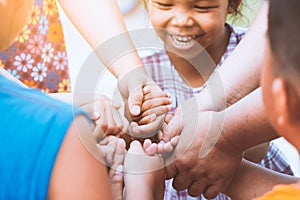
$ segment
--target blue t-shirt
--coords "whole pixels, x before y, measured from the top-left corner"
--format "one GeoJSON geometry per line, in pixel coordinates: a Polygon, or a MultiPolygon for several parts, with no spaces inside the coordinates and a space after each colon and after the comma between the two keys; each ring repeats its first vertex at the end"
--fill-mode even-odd
{"type": "Polygon", "coordinates": [[[0,111],[1,115],[0,124],[0,199],[46,199],[47,195],[49,181],[56,157],[66,133],[73,120],[75,115],[84,114],[84,112],[74,106],[56,100],[37,90],[33,89],[24,88],[8,80],[0,74],[0,111]]]}

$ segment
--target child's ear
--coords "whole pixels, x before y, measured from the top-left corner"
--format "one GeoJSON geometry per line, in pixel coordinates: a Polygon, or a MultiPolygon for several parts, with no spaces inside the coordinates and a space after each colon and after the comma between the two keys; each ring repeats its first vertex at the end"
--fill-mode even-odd
{"type": "Polygon", "coordinates": [[[278,126],[287,127],[285,128],[290,127],[299,123],[300,117],[299,118],[300,102],[300,98],[297,90],[293,84],[289,81],[282,78],[276,78],[272,83],[272,96],[274,103],[274,111],[277,117],[276,122],[278,126]]]}

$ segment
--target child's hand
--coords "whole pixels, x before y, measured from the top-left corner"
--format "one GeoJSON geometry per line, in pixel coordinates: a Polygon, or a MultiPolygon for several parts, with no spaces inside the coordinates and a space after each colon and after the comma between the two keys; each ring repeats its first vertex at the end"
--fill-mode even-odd
{"type": "MultiPolygon", "coordinates": [[[[143,113],[149,108],[149,102],[146,106],[146,110],[142,108],[143,104],[145,100],[145,94],[148,96],[147,99],[153,99],[157,96],[159,98],[163,96],[166,97],[166,95],[155,82],[148,77],[143,67],[141,67],[132,71],[124,76],[120,79],[118,84],[119,90],[125,102],[125,114],[126,118],[130,121],[135,120],[132,125],[130,133],[132,137],[133,136],[139,138],[148,138],[152,136],[157,134],[157,132],[161,127],[163,123],[164,117],[164,113],[168,112],[164,99],[162,103],[165,106],[150,106],[153,110],[147,113],[143,113]],[[147,86],[149,88],[147,93],[147,86]],[[145,93],[144,88],[146,88],[146,92],[145,93]]],[[[150,102],[154,103],[154,105],[158,105],[157,102],[149,101],[150,102]]]]}
{"type": "Polygon", "coordinates": [[[170,105],[172,102],[169,94],[168,94],[164,92],[156,85],[150,84],[152,85],[146,85],[143,89],[144,98],[142,106],[141,111],[140,119],[135,119],[134,121],[138,122],[139,125],[143,125],[153,122],[148,120],[147,116],[149,116],[155,114],[156,117],[163,116],[171,109],[170,105]]]}
{"type": "Polygon", "coordinates": [[[135,117],[133,122],[130,123],[129,130],[129,134],[137,138],[150,138],[157,135],[158,132],[161,128],[164,122],[165,114],[170,110],[170,106],[171,102],[170,97],[167,93],[161,91],[161,89],[155,84],[149,84],[143,88],[144,99],[141,111],[141,115],[135,117]]]}
{"type": "Polygon", "coordinates": [[[115,135],[119,136],[125,134],[127,131],[128,126],[128,122],[125,117],[124,118],[118,110],[120,106],[118,105],[113,104],[113,102],[107,97],[103,95],[99,95],[95,97],[93,102],[89,102],[82,105],[81,104],[81,108],[88,112],[92,120],[94,120],[96,126],[94,132],[95,138],[96,136],[97,141],[99,141],[106,135],[115,135]]]}
{"type": "Polygon", "coordinates": [[[108,166],[109,171],[109,175],[113,200],[122,200],[123,198],[123,192],[124,182],[123,169],[125,154],[126,154],[125,143],[123,139],[118,138],[114,136],[106,136],[98,145],[98,147],[102,153],[106,162],[105,164],[108,166]]]}
{"type": "Polygon", "coordinates": [[[109,167],[117,167],[116,164],[116,159],[118,162],[118,164],[123,164],[124,158],[124,156],[126,152],[126,145],[124,140],[115,136],[110,135],[103,138],[97,145],[98,149],[100,150],[103,155],[104,160],[106,165],[109,167]]]}
{"type": "Polygon", "coordinates": [[[165,177],[163,161],[161,157],[157,155],[147,155],[142,146],[140,142],[136,141],[133,141],[130,146],[125,158],[124,164],[125,174],[124,178],[125,182],[125,199],[133,199],[133,197],[137,197],[134,199],[163,199],[165,183],[164,184],[165,177]]]}

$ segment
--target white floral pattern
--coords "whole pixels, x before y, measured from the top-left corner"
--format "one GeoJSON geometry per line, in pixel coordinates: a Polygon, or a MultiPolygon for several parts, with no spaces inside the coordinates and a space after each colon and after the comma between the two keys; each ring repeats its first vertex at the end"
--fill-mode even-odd
{"type": "Polygon", "coordinates": [[[37,63],[39,64],[35,67],[33,67],[31,75],[34,79],[34,81],[43,81],[44,79],[47,75],[46,70],[47,72],[47,68],[44,63],[37,63]]]}
{"type": "Polygon", "coordinates": [[[58,52],[56,56],[55,54],[53,65],[55,66],[56,70],[62,70],[66,67],[67,63],[67,56],[65,52],[58,52]]]}
{"type": "Polygon", "coordinates": [[[34,61],[31,56],[32,55],[28,54],[21,53],[21,54],[19,57],[18,54],[15,58],[14,66],[16,66],[18,71],[19,71],[23,70],[21,71],[25,72],[29,71],[27,70],[32,68],[32,65],[34,61]]]}

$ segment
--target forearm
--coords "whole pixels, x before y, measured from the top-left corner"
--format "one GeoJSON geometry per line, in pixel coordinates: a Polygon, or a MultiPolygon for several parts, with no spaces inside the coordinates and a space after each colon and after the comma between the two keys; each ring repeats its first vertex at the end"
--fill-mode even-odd
{"type": "Polygon", "coordinates": [[[267,23],[268,3],[265,1],[259,12],[247,33],[235,49],[218,70],[209,80],[208,85],[204,91],[200,93],[197,97],[201,110],[212,110],[216,111],[221,110],[233,104],[254,90],[259,86],[261,72],[263,65],[264,48],[266,40],[265,36],[267,29],[267,23]]]}
{"type": "Polygon", "coordinates": [[[95,49],[97,54],[103,62],[116,77],[119,78],[136,67],[141,67],[142,65],[128,34],[124,21],[117,4],[115,0],[93,0],[77,1],[75,2],[71,0],[59,0],[63,9],[71,21],[93,49],[95,49]],[[118,53],[127,53],[120,58],[121,54],[118,53]],[[102,47],[106,47],[104,51],[102,47]],[[112,40],[113,36],[115,40],[112,40]]]}
{"type": "Polygon", "coordinates": [[[226,193],[229,196],[233,199],[246,200],[255,199],[253,198],[261,196],[265,193],[271,190],[274,185],[281,184],[289,184],[297,182],[298,178],[275,172],[257,165],[245,160],[243,160],[235,176],[234,177],[230,186],[226,193]]]}
{"type": "Polygon", "coordinates": [[[276,131],[272,128],[267,119],[265,113],[261,92],[261,88],[259,88],[254,91],[233,105],[222,111],[225,117],[224,118],[223,134],[224,138],[236,148],[243,151],[264,142],[267,142],[278,137],[276,131]]]}

